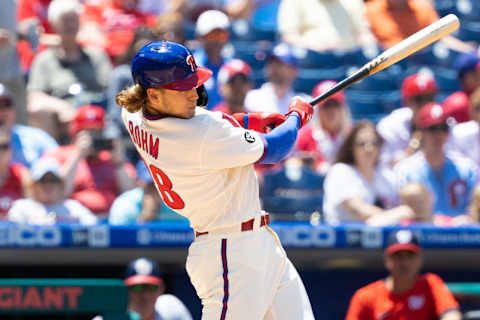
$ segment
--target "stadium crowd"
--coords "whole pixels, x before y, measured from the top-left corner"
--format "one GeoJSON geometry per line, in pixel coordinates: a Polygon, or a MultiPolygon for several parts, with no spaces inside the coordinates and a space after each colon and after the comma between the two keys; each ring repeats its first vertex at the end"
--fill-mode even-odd
{"type": "Polygon", "coordinates": [[[461,16],[462,26],[459,32],[319,103],[314,120],[300,131],[295,150],[281,165],[257,167],[264,208],[277,220],[308,220],[336,225],[349,222],[382,225],[422,223],[449,226],[477,223],[479,219],[480,189],[477,185],[480,160],[480,60],[477,48],[480,9],[475,1],[470,1],[470,7],[440,0],[392,0],[278,1],[231,0],[226,1],[70,0],[7,0],[0,16],[0,157],[5,165],[0,167],[0,210],[4,219],[18,223],[47,224],[62,222],[90,224],[95,223],[126,224],[168,221],[187,222],[165,205],[155,190],[154,182],[132,146],[120,117],[121,108],[115,103],[115,94],[132,83],[129,65],[135,52],[151,40],[170,40],[185,44],[192,49],[197,64],[212,69],[213,77],[205,83],[209,98],[208,109],[230,114],[246,112],[286,112],[293,96],[316,97],[360,67],[372,57],[450,12],[461,16]]]}

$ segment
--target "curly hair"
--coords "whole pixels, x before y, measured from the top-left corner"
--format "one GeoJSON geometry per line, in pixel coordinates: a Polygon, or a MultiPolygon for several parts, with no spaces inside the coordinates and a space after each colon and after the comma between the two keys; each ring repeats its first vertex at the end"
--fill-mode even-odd
{"type": "Polygon", "coordinates": [[[128,111],[132,113],[140,111],[144,107],[146,106],[147,102],[147,94],[145,88],[138,84],[125,88],[116,95],[116,103],[120,106],[124,108],[128,111]]]}

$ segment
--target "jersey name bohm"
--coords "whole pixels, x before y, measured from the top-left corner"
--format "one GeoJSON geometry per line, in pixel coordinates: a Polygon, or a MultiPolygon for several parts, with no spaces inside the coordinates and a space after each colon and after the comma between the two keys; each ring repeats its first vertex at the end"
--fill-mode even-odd
{"type": "Polygon", "coordinates": [[[141,149],[155,159],[159,158],[158,157],[159,141],[159,137],[154,137],[147,131],[140,129],[138,125],[134,125],[132,121],[129,121],[128,126],[130,134],[134,143],[141,149]]]}

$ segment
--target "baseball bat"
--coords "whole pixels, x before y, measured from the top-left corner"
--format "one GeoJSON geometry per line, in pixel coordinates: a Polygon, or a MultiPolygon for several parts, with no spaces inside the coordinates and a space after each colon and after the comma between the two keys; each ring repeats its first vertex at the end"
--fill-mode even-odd
{"type": "Polygon", "coordinates": [[[314,98],[310,103],[313,106],[329,97],[339,91],[346,88],[363,79],[386,68],[445,36],[456,30],[460,26],[459,19],[453,14],[449,14],[419,31],[388,49],[366,64],[356,72],[343,80],[322,94],[314,98]]]}

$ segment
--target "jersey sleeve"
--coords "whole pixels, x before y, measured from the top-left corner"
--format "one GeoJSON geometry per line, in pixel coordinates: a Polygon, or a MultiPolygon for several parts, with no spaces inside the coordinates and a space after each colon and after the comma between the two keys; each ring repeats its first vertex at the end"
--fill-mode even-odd
{"type": "Polygon", "coordinates": [[[441,315],[450,310],[457,309],[460,307],[446,285],[440,277],[434,274],[428,273],[430,274],[426,274],[426,279],[429,285],[434,302],[435,309],[436,315],[440,317],[441,315]]]}
{"type": "Polygon", "coordinates": [[[373,320],[373,314],[371,306],[369,305],[367,297],[363,291],[365,289],[361,289],[356,291],[350,302],[350,303],[345,320],[373,320]]]}
{"type": "Polygon", "coordinates": [[[231,119],[227,115],[223,115],[223,118],[214,123],[210,124],[200,143],[200,163],[203,168],[214,169],[220,169],[237,167],[252,164],[261,158],[264,152],[265,147],[265,143],[261,135],[254,131],[241,128],[237,122],[231,119]]]}

